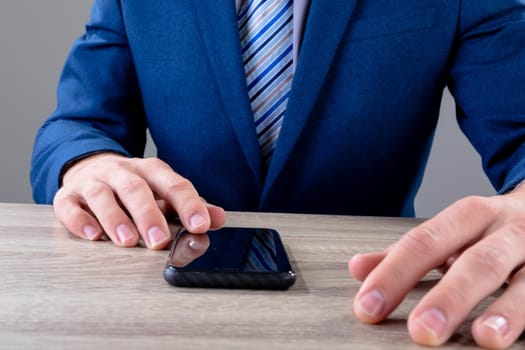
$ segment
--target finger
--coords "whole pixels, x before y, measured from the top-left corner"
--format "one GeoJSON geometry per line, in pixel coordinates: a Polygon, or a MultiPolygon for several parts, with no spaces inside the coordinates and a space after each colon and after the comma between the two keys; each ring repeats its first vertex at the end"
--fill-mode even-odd
{"type": "Polygon", "coordinates": [[[151,189],[146,181],[142,178],[126,170],[119,169],[112,172],[111,176],[105,179],[110,187],[114,190],[123,206],[124,206],[133,220],[140,234],[149,248],[154,249],[162,249],[170,242],[171,237],[166,219],[155,198],[151,189]]]}
{"type": "Polygon", "coordinates": [[[207,203],[206,202],[206,206],[210,217],[210,229],[213,230],[219,229],[219,228],[223,227],[226,221],[226,214],[223,208],[207,203]]]}
{"type": "Polygon", "coordinates": [[[439,214],[433,219],[427,221],[408,232],[393,246],[388,254],[374,270],[368,275],[355,299],[354,310],[358,318],[367,323],[376,323],[382,320],[395,308],[414,285],[429,271],[436,267],[441,265],[458,250],[476,237],[482,234],[494,215],[483,197],[472,197],[457,202],[439,214]]]}
{"type": "Polygon", "coordinates": [[[363,254],[357,254],[353,256],[349,262],[348,267],[349,271],[353,277],[360,281],[365,280],[372,270],[376,268],[386,256],[388,252],[384,251],[382,252],[375,252],[363,254]]]}
{"type": "Polygon", "coordinates": [[[137,244],[139,236],[136,227],[126,213],[123,211],[115,197],[113,190],[107,184],[98,181],[94,182],[88,182],[81,188],[80,195],[84,199],[86,203],[97,218],[101,226],[114,243],[120,246],[127,247],[134,246],[137,244]]]}
{"type": "Polygon", "coordinates": [[[445,342],[466,318],[471,311],[484,299],[501,287],[515,267],[523,262],[521,247],[525,246],[525,237],[521,232],[507,227],[503,227],[466,250],[455,262],[437,285],[425,295],[409,317],[408,325],[410,334],[415,342],[425,345],[439,345],[445,342]]]}
{"type": "Polygon", "coordinates": [[[57,192],[54,198],[53,205],[57,217],[69,231],[79,237],[90,240],[98,240],[102,236],[103,231],[95,218],[82,208],[81,202],[79,198],[67,192],[63,188],[57,192]]]}
{"type": "Polygon", "coordinates": [[[211,221],[206,205],[201,199],[191,182],[175,172],[165,163],[153,158],[143,160],[140,166],[135,169],[148,183],[154,192],[162,198],[166,199],[178,214],[182,223],[189,232],[196,233],[204,233],[209,229],[211,221]]]}
{"type": "Polygon", "coordinates": [[[386,256],[392,249],[395,245],[395,243],[389,245],[384,251],[380,252],[373,252],[362,254],[357,254],[352,257],[348,265],[349,271],[353,276],[355,278],[361,281],[364,281],[370,272],[379,265],[379,264],[386,256]]]}
{"type": "Polygon", "coordinates": [[[203,255],[207,250],[210,244],[209,238],[207,234],[184,234],[177,240],[175,248],[173,252],[170,257],[170,264],[177,267],[183,267],[187,265],[197,258],[203,255]]]}
{"type": "Polygon", "coordinates": [[[472,333],[474,338],[479,345],[485,348],[494,349],[504,349],[511,346],[525,330],[525,304],[522,302],[525,295],[525,268],[521,268],[511,279],[508,286],[501,296],[488,307],[472,324],[472,333]]]}
{"type": "MultiPolygon", "coordinates": [[[[208,212],[210,216],[210,230],[215,230],[221,228],[224,224],[226,220],[226,215],[224,209],[218,206],[209,203],[204,200],[206,199],[200,198],[204,202],[207,208],[208,212]]],[[[157,199],[157,204],[159,208],[164,215],[169,220],[176,221],[180,222],[180,219],[172,207],[165,200],[161,200],[157,199]]]]}
{"type": "MultiPolygon", "coordinates": [[[[206,204],[209,213],[211,222],[210,226],[210,230],[215,230],[219,229],[224,226],[226,219],[226,215],[224,209],[220,207],[207,203],[206,204]]],[[[181,224],[180,219],[169,205],[168,203],[162,200],[156,200],[159,207],[167,219],[168,223],[176,225],[177,229],[171,228],[171,231],[175,231],[181,228],[181,224]]]]}

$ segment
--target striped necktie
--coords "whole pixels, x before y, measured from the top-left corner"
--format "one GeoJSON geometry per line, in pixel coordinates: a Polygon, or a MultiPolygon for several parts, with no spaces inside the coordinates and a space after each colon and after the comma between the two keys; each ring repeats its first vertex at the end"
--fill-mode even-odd
{"type": "Polygon", "coordinates": [[[244,0],[239,9],[238,23],[242,52],[242,57],[244,62],[249,96],[253,112],[262,157],[266,167],[270,162],[280,130],[290,93],[293,75],[293,0],[244,0]]]}

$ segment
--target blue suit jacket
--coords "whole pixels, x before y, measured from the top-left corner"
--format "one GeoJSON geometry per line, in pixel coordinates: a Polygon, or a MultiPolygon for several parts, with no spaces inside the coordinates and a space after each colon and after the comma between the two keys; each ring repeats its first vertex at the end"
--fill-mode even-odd
{"type": "Polygon", "coordinates": [[[84,36],[77,41],[66,63],[58,90],[58,107],[38,133],[34,151],[31,178],[36,202],[51,202],[58,186],[60,170],[67,162],[90,152],[109,150],[132,156],[142,156],[145,140],[145,129],[149,128],[158,149],[158,156],[191,181],[203,197],[230,210],[251,210],[405,216],[413,215],[413,200],[420,184],[436,124],[443,88],[448,85],[457,102],[460,126],[482,156],[484,168],[497,190],[506,191],[525,177],[525,0],[312,0],[287,111],[273,159],[266,177],[261,162],[241,57],[234,1],[218,0],[97,0],[84,36]]]}

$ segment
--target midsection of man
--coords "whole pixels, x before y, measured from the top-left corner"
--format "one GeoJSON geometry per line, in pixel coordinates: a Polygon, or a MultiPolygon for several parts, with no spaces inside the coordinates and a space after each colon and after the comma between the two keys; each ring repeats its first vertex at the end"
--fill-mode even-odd
{"type": "MultiPolygon", "coordinates": [[[[65,72],[81,78],[60,90],[66,97],[73,87],[89,98],[80,106],[60,106],[53,118],[68,117],[74,123],[94,122],[108,137],[100,136],[100,144],[91,143],[89,149],[73,150],[60,160],[64,162],[80,153],[109,148],[124,154],[141,155],[141,147],[129,144],[130,140],[142,140],[145,126],[149,128],[161,157],[177,172],[189,179],[207,200],[232,210],[264,210],[405,216],[413,215],[413,200],[420,183],[438,115],[442,91],[448,81],[455,85],[456,79],[471,79],[469,87],[489,76],[480,64],[476,78],[463,74],[461,63],[455,61],[463,33],[458,23],[488,18],[509,5],[494,5],[486,0],[480,11],[455,1],[425,0],[421,1],[403,0],[392,2],[360,1],[312,2],[304,20],[306,24],[298,53],[291,96],[272,162],[266,171],[261,163],[241,58],[235,5],[216,2],[173,1],[161,5],[134,1],[97,1],[86,37],[78,42],[65,72]],[[95,77],[104,81],[89,81],[95,77]]],[[[498,188],[512,185],[499,173],[493,173],[493,180],[498,188]]],[[[478,136],[473,129],[469,136],[476,142],[478,136]]],[[[503,16],[495,25],[506,27],[503,16]]],[[[502,104],[497,111],[502,114],[505,108],[502,104]]]]}

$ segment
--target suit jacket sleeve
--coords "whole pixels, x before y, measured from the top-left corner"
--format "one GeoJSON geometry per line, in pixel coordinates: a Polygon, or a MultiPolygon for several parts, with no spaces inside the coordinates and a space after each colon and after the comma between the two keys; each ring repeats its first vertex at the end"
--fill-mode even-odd
{"type": "Polygon", "coordinates": [[[525,2],[521,0],[509,1],[463,1],[462,5],[457,43],[457,48],[451,69],[449,87],[456,100],[459,125],[482,157],[483,166],[494,187],[501,193],[509,190],[524,179],[525,169],[525,2]]]}
{"type": "Polygon", "coordinates": [[[31,178],[34,200],[38,203],[51,203],[59,185],[60,171],[69,161],[94,152],[103,151],[117,152],[129,156],[141,156],[144,150],[146,124],[136,76],[118,1],[95,1],[90,21],[86,24],[86,32],[75,44],[68,58],[62,73],[57,92],[57,108],[38,132],[33,152],[31,178]]]}

